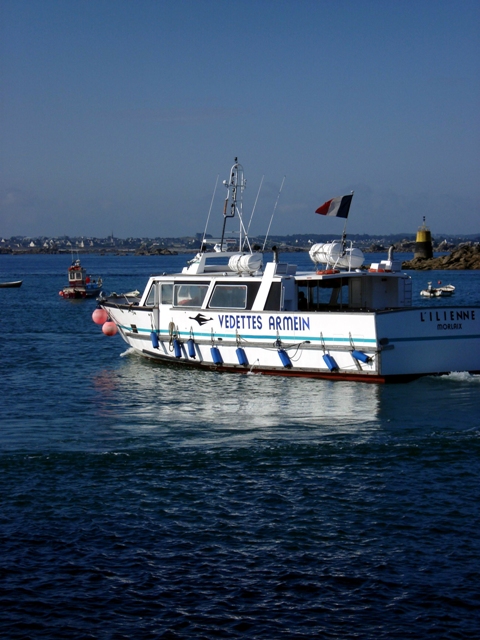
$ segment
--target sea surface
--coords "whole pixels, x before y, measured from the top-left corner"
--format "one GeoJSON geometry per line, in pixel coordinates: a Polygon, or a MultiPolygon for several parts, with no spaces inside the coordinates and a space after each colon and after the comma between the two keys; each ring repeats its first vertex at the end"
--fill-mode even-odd
{"type": "MultiPolygon", "coordinates": [[[[283,639],[456,639],[480,637],[480,377],[459,373],[393,386],[183,370],[151,363],[133,354],[119,336],[106,337],[90,318],[96,301],[68,301],[57,294],[66,283],[70,255],[0,255],[0,281],[24,279],[21,289],[0,289],[2,329],[0,336],[0,634],[5,639],[283,639]]],[[[81,258],[90,273],[103,275],[106,293],[143,289],[150,273],[178,270],[185,262],[185,256],[127,257],[90,254],[81,258]]],[[[462,271],[412,273],[415,302],[422,306],[480,304],[480,272],[462,271]],[[455,284],[457,293],[450,301],[423,300],[418,293],[429,281],[455,284]]],[[[308,265],[305,256],[290,253],[287,259],[308,265]]]]}

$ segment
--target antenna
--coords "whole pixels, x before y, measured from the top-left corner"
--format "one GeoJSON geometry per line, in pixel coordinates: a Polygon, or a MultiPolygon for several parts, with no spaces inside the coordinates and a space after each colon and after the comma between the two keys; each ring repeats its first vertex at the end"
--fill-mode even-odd
{"type": "Polygon", "coordinates": [[[257,195],[255,201],[250,218],[245,234],[248,242],[248,236],[249,230],[253,217],[256,207],[261,188],[262,188],[264,177],[263,175],[257,193],[257,195]]]}
{"type": "Polygon", "coordinates": [[[280,187],[274,207],[270,221],[264,241],[262,249],[262,251],[264,250],[270,229],[276,209],[279,199],[281,192],[282,191],[285,179],[285,176],[284,176],[280,187]]]}
{"type": "Polygon", "coordinates": [[[218,183],[219,174],[217,174],[217,176],[214,189],[212,196],[211,202],[207,218],[204,232],[203,236],[200,251],[201,249],[201,252],[205,242],[207,229],[210,216],[212,209],[215,196],[218,183]]]}
{"type": "Polygon", "coordinates": [[[239,249],[242,245],[242,239],[241,235],[242,229],[245,231],[243,224],[241,211],[242,201],[242,195],[246,185],[244,178],[242,165],[238,162],[238,158],[235,158],[235,163],[231,169],[229,183],[226,179],[223,183],[227,188],[227,194],[224,205],[224,220],[220,245],[220,249],[223,250],[223,244],[227,218],[233,218],[236,212],[238,213],[241,225],[239,240],[239,249]],[[227,213],[228,203],[230,196],[230,187],[232,191],[232,199],[230,207],[230,213],[227,213]],[[237,193],[238,189],[240,192],[238,200],[240,203],[240,208],[237,207],[237,193]]]}

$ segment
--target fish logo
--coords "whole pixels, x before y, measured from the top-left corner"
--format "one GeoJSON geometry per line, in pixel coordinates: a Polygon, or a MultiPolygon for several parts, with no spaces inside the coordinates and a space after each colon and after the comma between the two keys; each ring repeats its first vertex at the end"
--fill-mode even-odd
{"type": "Polygon", "coordinates": [[[206,323],[214,319],[212,318],[207,318],[202,314],[198,313],[195,317],[189,317],[189,319],[195,320],[201,326],[206,323]]]}

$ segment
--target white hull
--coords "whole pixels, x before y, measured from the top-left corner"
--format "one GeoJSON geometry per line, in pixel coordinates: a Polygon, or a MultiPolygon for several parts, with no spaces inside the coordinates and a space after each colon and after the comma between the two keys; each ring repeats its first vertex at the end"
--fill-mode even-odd
{"type": "Polygon", "coordinates": [[[147,357],[178,364],[232,371],[356,380],[378,382],[460,371],[479,372],[480,314],[478,309],[443,307],[432,310],[419,308],[379,312],[302,313],[248,312],[213,312],[209,310],[151,310],[107,305],[106,309],[126,342],[139,353],[147,357]],[[240,345],[249,364],[239,364],[237,349],[240,345]],[[333,359],[338,368],[330,369],[324,358],[325,353],[333,359]],[[287,354],[290,366],[285,366],[279,354],[279,348],[287,354]],[[368,357],[367,363],[352,356],[354,351],[368,357]],[[190,356],[188,339],[193,339],[195,357],[190,356]],[[212,345],[218,349],[216,363],[212,352],[212,345]],[[156,337],[152,340],[152,326],[156,337]]]}

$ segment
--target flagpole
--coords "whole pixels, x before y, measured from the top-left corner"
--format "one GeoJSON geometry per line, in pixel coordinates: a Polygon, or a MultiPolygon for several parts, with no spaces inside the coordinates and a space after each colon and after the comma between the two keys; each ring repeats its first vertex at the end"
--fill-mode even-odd
{"type": "MultiPolygon", "coordinates": [[[[348,219],[348,215],[345,221],[345,222],[342,234],[342,255],[343,257],[346,253],[346,230],[348,219]]],[[[352,189],[351,194],[353,200],[353,196],[354,192],[352,189]]]]}

